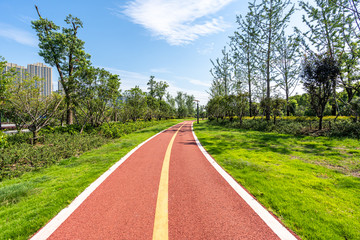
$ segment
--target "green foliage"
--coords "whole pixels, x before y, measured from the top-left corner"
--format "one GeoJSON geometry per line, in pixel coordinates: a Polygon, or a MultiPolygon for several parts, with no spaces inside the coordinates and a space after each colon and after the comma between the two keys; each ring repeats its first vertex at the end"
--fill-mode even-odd
{"type": "Polygon", "coordinates": [[[275,125],[273,122],[268,122],[263,119],[259,118],[253,119],[247,118],[240,122],[235,119],[232,121],[227,118],[222,120],[214,121],[210,121],[209,124],[214,125],[225,126],[230,128],[268,132],[273,132],[285,134],[290,134],[300,136],[308,135],[317,136],[340,137],[345,137],[359,139],[360,137],[360,122],[355,122],[350,118],[341,118],[333,122],[334,118],[324,118],[323,127],[321,131],[318,130],[319,126],[318,127],[319,122],[318,118],[314,117],[290,117],[288,118],[282,118],[277,120],[275,125]]]}
{"type": "Polygon", "coordinates": [[[183,120],[169,120],[158,125],[136,132],[115,140],[97,149],[94,149],[78,157],[72,157],[61,161],[47,168],[36,171],[25,173],[21,177],[12,179],[5,179],[0,182],[0,239],[28,239],[63,209],[102,174],[106,171],[116,162],[128,153],[133,148],[158,132],[182,121],[183,120]]]}
{"type": "Polygon", "coordinates": [[[3,148],[7,147],[8,143],[7,139],[7,135],[1,131],[0,132],[0,149],[3,148]]]}
{"type": "Polygon", "coordinates": [[[310,102],[313,109],[316,113],[319,118],[319,130],[323,129],[322,128],[322,120],[325,109],[328,102],[331,96],[335,93],[336,89],[336,85],[337,79],[340,73],[340,70],[338,61],[330,55],[326,53],[320,54],[316,54],[312,53],[310,56],[306,56],[303,65],[302,77],[304,86],[306,90],[310,97],[310,102]]]}
{"type": "MultiPolygon", "coordinates": [[[[99,135],[80,134],[74,135],[63,133],[52,133],[50,134],[44,134],[37,145],[33,146],[25,142],[19,142],[15,144],[11,144],[10,147],[0,150],[0,179],[17,177],[26,172],[37,170],[51,165],[58,162],[63,159],[78,155],[82,153],[98,147],[109,141],[99,135]]],[[[15,141],[10,137],[9,142],[13,143],[15,141]]],[[[15,134],[15,138],[19,139],[15,134]]]]}
{"type": "Polygon", "coordinates": [[[76,88],[77,90],[75,95],[76,101],[76,112],[78,119],[82,126],[84,126],[88,123],[94,126],[99,126],[110,117],[111,109],[116,104],[116,100],[120,97],[119,86],[120,88],[120,80],[118,75],[112,74],[104,69],[96,68],[90,66],[83,69],[78,75],[76,79],[76,88]]]}
{"type": "Polygon", "coordinates": [[[284,224],[304,239],[360,239],[360,202],[359,198],[360,188],[360,150],[358,140],[345,138],[340,139],[323,137],[297,136],[283,134],[231,129],[216,125],[209,125],[205,122],[194,126],[195,132],[203,146],[226,171],[252,194],[267,208],[282,220],[284,224]]]}
{"type": "MultiPolygon", "coordinates": [[[[65,127],[53,127],[49,126],[41,130],[39,139],[37,144],[33,146],[29,144],[29,134],[25,133],[10,135],[8,138],[5,134],[4,146],[11,146],[7,148],[0,148],[0,179],[17,177],[21,175],[25,172],[37,170],[57,163],[63,159],[79,155],[82,153],[98,147],[109,141],[109,138],[119,138],[131,133],[151,126],[164,124],[169,121],[141,121],[121,123],[117,122],[106,123],[96,128],[89,124],[85,126],[77,125],[68,125],[65,127]]],[[[0,137],[3,136],[1,132],[0,137]]]]}
{"type": "Polygon", "coordinates": [[[134,87],[129,90],[126,90],[124,95],[125,97],[125,113],[131,120],[135,121],[143,117],[147,107],[146,98],[146,94],[137,86],[134,87]]]}
{"type": "Polygon", "coordinates": [[[84,44],[86,43],[78,38],[78,30],[83,27],[82,21],[78,18],[74,17],[70,14],[66,17],[65,22],[69,27],[62,27],[60,32],[60,27],[56,25],[52,21],[42,17],[36,7],[40,19],[32,22],[32,27],[36,31],[39,41],[39,49],[40,47],[39,55],[43,58],[45,62],[57,69],[60,78],[59,80],[63,88],[65,94],[65,98],[67,113],[67,124],[72,124],[72,111],[74,99],[73,100],[73,95],[76,91],[75,77],[79,71],[81,72],[84,67],[90,64],[90,55],[84,51],[84,44]]]}
{"type": "Polygon", "coordinates": [[[19,81],[13,81],[7,90],[9,97],[4,105],[8,110],[9,114],[16,124],[18,129],[22,126],[28,125],[28,129],[33,133],[33,140],[36,141],[38,132],[42,128],[50,123],[58,112],[58,108],[63,100],[63,96],[53,93],[48,96],[43,96],[41,93],[41,88],[38,86],[43,84],[43,79],[40,79],[36,76],[28,76],[28,77],[19,81]]]}

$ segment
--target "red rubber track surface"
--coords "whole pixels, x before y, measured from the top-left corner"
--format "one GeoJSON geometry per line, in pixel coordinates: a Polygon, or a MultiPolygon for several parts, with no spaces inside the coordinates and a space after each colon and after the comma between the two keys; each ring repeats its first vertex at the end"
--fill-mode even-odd
{"type": "MultiPolygon", "coordinates": [[[[279,239],[275,234],[263,221],[239,196],[211,165],[203,155],[197,146],[191,131],[191,122],[187,122],[181,129],[176,137],[171,153],[169,179],[169,239],[279,239]]],[[[161,170],[166,150],[171,138],[181,125],[178,124],[146,143],[133,154],[100,185],[69,217],[48,239],[152,239],[156,204],[161,170]]]]}

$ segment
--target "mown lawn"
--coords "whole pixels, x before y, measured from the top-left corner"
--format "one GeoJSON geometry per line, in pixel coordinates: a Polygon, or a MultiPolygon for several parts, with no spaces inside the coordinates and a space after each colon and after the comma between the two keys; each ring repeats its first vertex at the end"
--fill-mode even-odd
{"type": "Polygon", "coordinates": [[[20,177],[8,180],[4,180],[0,182],[0,239],[27,239],[65,207],[88,186],[110,167],[133,148],[148,138],[162,130],[182,121],[183,120],[172,120],[149,128],[144,129],[122,137],[97,149],[90,151],[78,157],[74,157],[63,160],[57,164],[38,171],[26,173],[20,177]]]}
{"type": "Polygon", "coordinates": [[[231,129],[211,125],[203,121],[200,125],[194,124],[194,128],[197,136],[205,148],[227,172],[231,174],[237,181],[247,189],[267,208],[280,218],[285,225],[297,233],[302,239],[360,239],[360,141],[353,139],[337,139],[321,137],[305,137],[273,133],[269,133],[231,129]]]}

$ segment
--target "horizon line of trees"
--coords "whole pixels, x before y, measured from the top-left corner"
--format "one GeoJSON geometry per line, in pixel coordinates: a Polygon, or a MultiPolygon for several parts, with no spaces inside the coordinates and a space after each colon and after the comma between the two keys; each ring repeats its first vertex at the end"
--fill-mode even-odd
{"type": "Polygon", "coordinates": [[[229,36],[230,42],[221,50],[221,57],[211,61],[212,65],[211,72],[213,79],[209,92],[211,98],[207,106],[207,115],[212,116],[219,116],[220,111],[224,115],[252,116],[263,115],[269,121],[271,116],[275,117],[283,114],[290,115],[295,115],[294,107],[299,106],[298,99],[292,95],[301,82],[306,93],[304,98],[307,102],[302,107],[308,108],[295,114],[306,113],[319,117],[319,128],[322,128],[321,122],[325,112],[330,108],[333,115],[354,115],[357,122],[360,112],[360,76],[359,72],[360,44],[360,19],[359,6],[360,0],[315,0],[312,4],[304,1],[299,1],[298,6],[290,0],[254,0],[249,3],[248,11],[245,16],[240,15],[236,16],[237,28],[233,35],[229,36]],[[303,19],[309,30],[302,33],[297,27],[290,31],[288,24],[297,7],[301,8],[304,12],[303,19]]]}

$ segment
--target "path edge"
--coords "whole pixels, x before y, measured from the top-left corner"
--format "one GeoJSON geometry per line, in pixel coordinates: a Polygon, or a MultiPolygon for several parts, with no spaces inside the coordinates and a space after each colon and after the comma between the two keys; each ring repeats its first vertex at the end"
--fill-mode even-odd
{"type": "Polygon", "coordinates": [[[258,215],[268,226],[281,240],[296,240],[297,238],[272,215],[253,197],[236,181],[231,177],[231,175],[226,172],[214,159],[205,149],[201,144],[196,135],[193,128],[193,121],[191,127],[192,133],[198,147],[205,157],[214,168],[246,203],[255,211],[258,215]]]}
{"type": "Polygon", "coordinates": [[[113,165],[105,172],[98,178],[93,182],[79,195],[66,207],[63,209],[43,227],[30,238],[30,240],[44,240],[50,237],[63,222],[83,203],[91,193],[95,191],[97,188],[99,186],[120,166],[135,152],[141,147],[148,142],[162,133],[175,126],[179,124],[178,123],[170,127],[161,131],[147,139],[138,145],[129,152],[113,165]]]}

